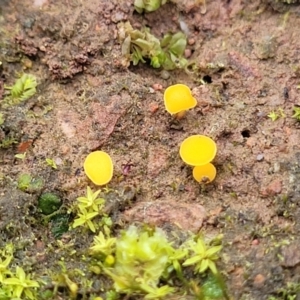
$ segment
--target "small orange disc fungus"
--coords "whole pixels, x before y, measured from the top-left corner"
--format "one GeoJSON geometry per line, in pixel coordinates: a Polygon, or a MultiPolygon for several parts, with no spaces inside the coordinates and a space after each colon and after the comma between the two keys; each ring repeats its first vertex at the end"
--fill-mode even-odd
{"type": "Polygon", "coordinates": [[[209,164],[199,166],[195,166],[193,170],[193,176],[196,181],[200,183],[209,183],[213,181],[215,179],[216,175],[216,169],[214,165],[210,163],[207,163],[209,164]]]}
{"type": "Polygon", "coordinates": [[[197,105],[197,100],[192,96],[191,91],[189,87],[183,84],[178,84],[170,86],[165,90],[164,95],[164,102],[166,110],[171,114],[177,114],[181,112],[185,112],[185,111],[194,107],[197,105]]]}
{"type": "Polygon", "coordinates": [[[212,161],[215,156],[217,151],[217,147],[214,141],[210,138],[206,136],[202,135],[192,135],[184,140],[180,146],[180,155],[183,161],[189,165],[194,166],[198,166],[205,165],[212,161]]]}
{"type": "Polygon", "coordinates": [[[99,185],[104,185],[108,183],[112,178],[113,174],[113,163],[111,158],[106,152],[100,151],[94,151],[87,156],[84,162],[84,170],[87,176],[94,184],[99,185]]]}

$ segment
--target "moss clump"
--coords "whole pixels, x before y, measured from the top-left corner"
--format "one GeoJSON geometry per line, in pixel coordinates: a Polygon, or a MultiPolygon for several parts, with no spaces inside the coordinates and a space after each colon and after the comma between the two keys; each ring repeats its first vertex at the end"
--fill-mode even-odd
{"type": "Polygon", "coordinates": [[[293,114],[292,118],[294,118],[298,121],[300,121],[300,107],[294,106],[296,107],[293,107],[294,114],[293,114]]]}
{"type": "Polygon", "coordinates": [[[126,231],[122,235],[116,242],[115,261],[113,269],[106,268],[105,271],[114,281],[114,286],[117,292],[129,294],[147,294],[146,299],[159,299],[173,292],[173,288],[167,285],[158,287],[159,280],[167,268],[169,260],[169,253],[173,250],[165,235],[159,228],[152,232],[148,231],[139,232],[139,231],[136,227],[132,226],[126,231]]]}
{"type": "Polygon", "coordinates": [[[15,84],[12,86],[5,86],[5,89],[10,91],[10,95],[9,96],[5,98],[5,102],[10,105],[15,105],[32,97],[36,92],[37,83],[36,78],[35,76],[28,74],[23,74],[20,78],[16,80],[15,84]]]}
{"type": "Polygon", "coordinates": [[[26,274],[23,268],[18,266],[14,267],[10,266],[13,259],[14,247],[12,244],[6,244],[0,251],[0,299],[6,300],[13,299],[17,299],[36,300],[36,289],[40,287],[39,283],[32,279],[30,275],[26,274]]]}
{"type": "MultiPolygon", "coordinates": [[[[112,279],[114,283],[113,287],[115,292],[120,295],[125,294],[133,296],[144,296],[144,299],[166,299],[167,295],[175,294],[182,297],[187,297],[181,299],[190,299],[187,295],[194,296],[203,296],[203,300],[208,295],[212,295],[212,289],[216,289],[215,296],[226,296],[225,286],[220,285],[219,280],[220,276],[217,270],[215,262],[218,258],[218,253],[222,247],[221,245],[207,245],[201,236],[192,236],[179,246],[175,247],[173,242],[169,240],[164,232],[159,228],[155,228],[145,227],[141,229],[135,226],[131,226],[126,230],[117,238],[106,236],[101,232],[94,238],[94,242],[90,249],[90,253],[94,258],[93,265],[90,269],[97,274],[106,274],[112,279]],[[193,284],[186,279],[193,270],[195,274],[200,275],[193,284]],[[205,294],[198,285],[205,284],[205,294]],[[180,288],[173,283],[180,280],[180,288]],[[199,278],[204,278],[204,282],[199,278]]],[[[209,299],[219,299],[217,298],[206,298],[209,299]]]]}
{"type": "Polygon", "coordinates": [[[135,10],[139,13],[148,12],[152,12],[156,10],[162,5],[163,5],[168,1],[166,0],[135,0],[134,3],[135,10]]]}
{"type": "Polygon", "coordinates": [[[58,210],[62,203],[61,199],[56,195],[52,193],[45,193],[41,195],[38,200],[38,207],[44,215],[48,215],[53,213],[58,210]]]}
{"type": "Polygon", "coordinates": [[[70,215],[66,213],[61,213],[54,215],[51,219],[51,231],[54,237],[54,238],[59,239],[64,233],[68,231],[69,227],[69,223],[70,215]]]}
{"type": "Polygon", "coordinates": [[[30,193],[34,193],[39,191],[43,188],[44,184],[44,183],[43,179],[39,178],[40,177],[34,178],[29,174],[21,174],[18,179],[18,188],[23,191],[26,192],[30,193]]]}

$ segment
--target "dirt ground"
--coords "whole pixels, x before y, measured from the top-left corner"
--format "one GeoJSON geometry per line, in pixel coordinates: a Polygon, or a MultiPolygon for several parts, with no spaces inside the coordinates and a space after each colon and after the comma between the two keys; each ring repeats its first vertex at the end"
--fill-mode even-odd
{"type": "MultiPolygon", "coordinates": [[[[1,109],[5,120],[1,126],[0,173],[0,218],[1,246],[10,241],[17,245],[17,259],[37,276],[45,276],[45,268],[56,271],[62,248],[75,248],[78,252],[90,237],[74,237],[72,232],[66,232],[61,240],[56,240],[50,223],[44,224],[37,208],[37,199],[42,192],[54,192],[61,198],[65,207],[72,205],[77,197],[84,195],[87,185],[97,189],[83,173],[83,162],[87,154],[96,149],[104,150],[112,156],[115,169],[113,178],[108,187],[118,191],[118,199],[112,197],[110,211],[121,227],[134,222],[146,222],[164,227],[180,225],[183,230],[202,231],[207,237],[223,233],[223,246],[219,268],[224,276],[231,299],[300,299],[300,206],[300,191],[298,183],[300,179],[300,123],[294,117],[293,107],[300,106],[300,5],[268,0],[243,1],[207,0],[206,12],[201,3],[193,6],[193,1],[178,1],[164,5],[154,13],[140,14],[134,12],[133,1],[75,0],[50,1],[44,0],[0,0],[0,99],[5,97],[4,85],[13,85],[19,74],[25,72],[36,76],[38,81],[37,93],[26,102],[1,109]],[[149,27],[154,35],[160,38],[169,31],[174,32],[184,29],[188,39],[186,57],[194,66],[193,70],[162,71],[145,64],[127,67],[122,64],[121,45],[118,36],[118,23],[128,21],[136,28],[149,27]],[[214,163],[217,169],[217,177],[213,183],[202,186],[193,180],[190,169],[179,158],[179,145],[187,137],[194,134],[206,134],[216,141],[218,151],[214,163]],[[177,121],[164,110],[163,95],[165,88],[175,83],[184,83],[190,87],[199,104],[182,119],[177,121]],[[42,185],[25,192],[18,189],[18,179],[25,173],[42,181],[42,185]],[[54,170],[45,161],[48,157],[58,165],[54,170]],[[25,159],[17,159],[15,155],[26,151],[25,159]],[[268,115],[273,111],[278,117],[274,122],[268,115]]],[[[64,257],[77,268],[73,258],[64,257]]]]}

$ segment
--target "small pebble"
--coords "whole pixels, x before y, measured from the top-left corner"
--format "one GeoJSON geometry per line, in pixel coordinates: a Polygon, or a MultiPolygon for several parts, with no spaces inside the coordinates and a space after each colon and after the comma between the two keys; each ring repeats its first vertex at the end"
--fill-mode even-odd
{"type": "Polygon", "coordinates": [[[168,71],[164,70],[163,70],[160,75],[162,76],[160,77],[166,80],[170,78],[170,73],[168,71]]]}
{"type": "Polygon", "coordinates": [[[259,288],[263,287],[264,284],[266,279],[264,275],[260,274],[257,274],[254,279],[253,282],[254,287],[259,288]]]}
{"type": "Polygon", "coordinates": [[[280,163],[279,162],[275,162],[273,167],[273,171],[274,173],[278,173],[280,170],[280,163]]]}
{"type": "Polygon", "coordinates": [[[155,102],[151,102],[149,106],[149,111],[152,113],[150,114],[154,114],[159,108],[158,104],[155,102]]]}
{"type": "Polygon", "coordinates": [[[195,39],[194,38],[190,38],[188,41],[189,46],[190,45],[194,45],[195,43],[195,39]]]}
{"type": "Polygon", "coordinates": [[[152,84],[154,85],[152,86],[155,91],[159,91],[163,89],[161,88],[163,88],[161,84],[155,83],[156,84],[152,84]]]}
{"type": "Polygon", "coordinates": [[[63,165],[63,160],[59,157],[55,158],[54,160],[57,166],[58,165],[60,165],[58,166],[63,165]]]}
{"type": "Polygon", "coordinates": [[[257,161],[262,161],[264,158],[264,154],[258,154],[256,158],[257,161]]]}
{"type": "Polygon", "coordinates": [[[154,94],[155,92],[155,90],[151,87],[149,87],[149,92],[150,94],[154,94]]]}
{"type": "Polygon", "coordinates": [[[191,49],[185,49],[184,54],[185,58],[189,58],[192,54],[191,49]]]}

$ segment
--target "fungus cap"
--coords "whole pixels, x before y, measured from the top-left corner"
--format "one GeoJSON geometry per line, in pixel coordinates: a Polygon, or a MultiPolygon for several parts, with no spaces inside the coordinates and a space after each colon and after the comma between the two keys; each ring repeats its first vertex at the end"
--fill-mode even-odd
{"type": "Polygon", "coordinates": [[[207,163],[209,164],[199,166],[195,166],[193,169],[193,176],[196,181],[200,183],[209,183],[213,181],[215,179],[216,175],[216,169],[214,165],[210,163],[207,163]]]}
{"type": "Polygon", "coordinates": [[[183,141],[180,146],[180,155],[183,161],[189,165],[194,166],[198,166],[205,165],[212,161],[215,156],[217,151],[217,147],[214,141],[210,138],[206,136],[202,135],[192,135],[183,141]]]}
{"type": "Polygon", "coordinates": [[[86,158],[84,162],[84,170],[87,176],[94,184],[99,185],[104,185],[108,183],[112,178],[113,174],[113,163],[111,158],[106,152],[100,151],[94,151],[89,154],[86,158]]]}
{"type": "Polygon", "coordinates": [[[185,111],[194,107],[197,105],[197,100],[192,96],[191,91],[189,87],[183,84],[177,84],[175,85],[170,86],[165,90],[164,95],[164,102],[166,110],[171,114],[176,114],[182,111],[185,111]]]}

